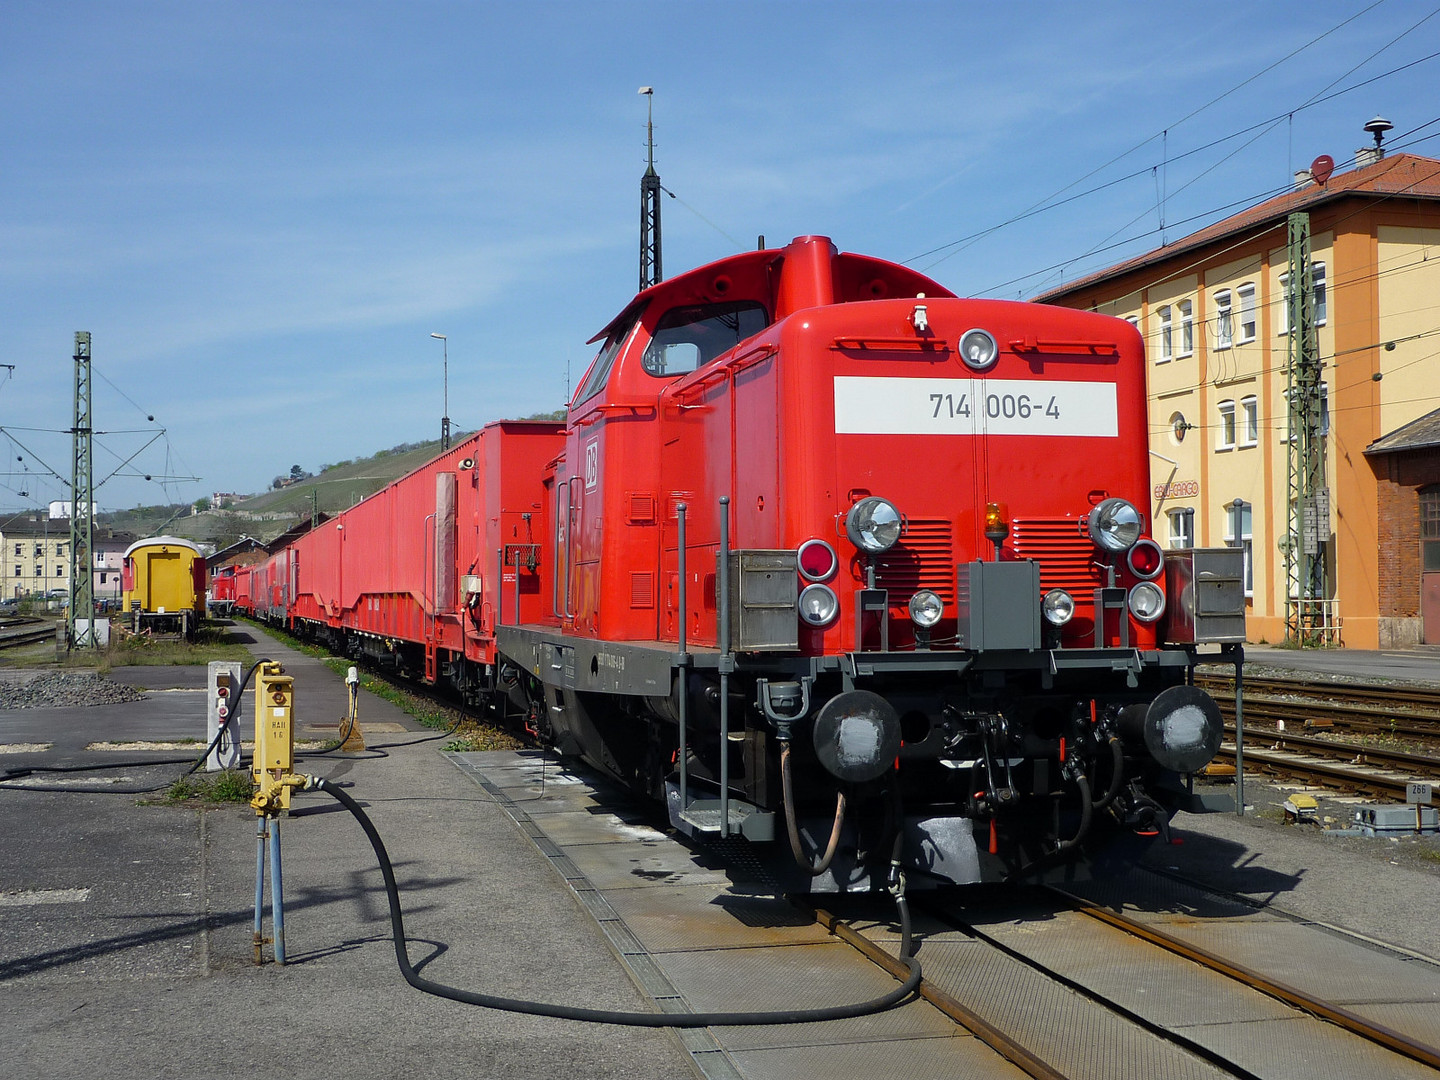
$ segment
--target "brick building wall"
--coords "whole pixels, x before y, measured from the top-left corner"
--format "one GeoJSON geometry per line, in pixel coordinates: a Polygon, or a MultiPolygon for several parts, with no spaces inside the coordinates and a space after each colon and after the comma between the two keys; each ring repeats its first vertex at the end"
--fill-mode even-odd
{"type": "Polygon", "coordinates": [[[1422,567],[1419,500],[1419,489],[1440,483],[1440,448],[1431,448],[1387,454],[1382,460],[1373,462],[1377,476],[1377,503],[1379,614],[1382,621],[1382,647],[1396,647],[1420,642],[1420,594],[1422,567]]]}

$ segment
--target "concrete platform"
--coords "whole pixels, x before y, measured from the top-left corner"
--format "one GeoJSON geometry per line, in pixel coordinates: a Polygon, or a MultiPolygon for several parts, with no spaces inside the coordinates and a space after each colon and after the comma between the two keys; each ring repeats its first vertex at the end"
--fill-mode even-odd
{"type": "MultiPolygon", "coordinates": [[[[693,1060],[670,1031],[612,1029],[491,1012],[419,994],[404,983],[396,967],[379,873],[359,827],[326,796],[304,797],[282,826],[290,965],[255,968],[251,962],[256,820],[247,806],[204,810],[137,804],[135,797],[0,791],[0,1041],[5,1077],[216,1078],[262,1073],[325,1080],[338,1075],[539,1080],[694,1076],[693,1060]]],[[[411,954],[428,976],[448,983],[571,1003],[638,1009],[648,1005],[583,907],[495,802],[437,753],[434,741],[390,750],[388,758],[318,758],[304,767],[349,784],[388,841],[404,893],[411,954]]],[[[127,739],[141,729],[170,737],[188,730],[154,711],[98,705],[73,718],[49,709],[0,714],[0,743],[11,742],[16,724],[37,724],[71,746],[94,739],[96,723],[127,739]]],[[[344,709],[345,687],[324,665],[267,640],[257,644],[295,675],[299,713],[333,720],[344,709]]],[[[429,736],[394,707],[365,693],[359,715],[429,736]]],[[[23,763],[96,760],[97,755],[73,749],[23,756],[23,763]]]]}

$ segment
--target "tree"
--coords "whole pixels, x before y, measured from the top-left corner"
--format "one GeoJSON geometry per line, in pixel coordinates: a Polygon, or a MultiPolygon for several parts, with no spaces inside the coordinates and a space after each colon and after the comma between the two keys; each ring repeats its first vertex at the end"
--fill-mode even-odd
{"type": "Polygon", "coordinates": [[[289,476],[292,481],[297,481],[304,478],[305,474],[302,468],[299,464],[293,464],[290,470],[289,476]]]}
{"type": "Polygon", "coordinates": [[[203,513],[211,509],[212,503],[208,497],[201,497],[192,504],[194,508],[198,513],[203,513]]]}

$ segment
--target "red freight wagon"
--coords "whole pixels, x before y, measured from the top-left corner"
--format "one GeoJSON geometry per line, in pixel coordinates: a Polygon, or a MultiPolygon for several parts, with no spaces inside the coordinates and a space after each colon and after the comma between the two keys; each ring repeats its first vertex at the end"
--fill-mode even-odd
{"type": "Polygon", "coordinates": [[[473,695],[495,662],[493,629],[500,615],[536,622],[549,602],[549,581],[541,572],[540,539],[550,531],[540,482],[545,465],[562,450],[562,424],[506,421],[489,425],[425,465],[295,540],[288,549],[295,588],[289,616],[297,626],[351,652],[432,682],[442,680],[473,695]],[[478,671],[458,662],[462,659],[482,666],[478,671]]]}

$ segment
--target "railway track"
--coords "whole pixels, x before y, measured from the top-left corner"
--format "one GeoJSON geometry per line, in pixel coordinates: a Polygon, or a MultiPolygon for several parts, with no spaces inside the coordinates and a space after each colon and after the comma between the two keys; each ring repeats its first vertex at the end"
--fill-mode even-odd
{"type": "MultiPolygon", "coordinates": [[[[1034,1080],[1080,1080],[1118,1075],[1116,1061],[1126,1061],[1125,1073],[1160,1079],[1173,1076],[1254,1078],[1271,1074],[1276,1040],[1297,1040],[1346,1075],[1433,1076],[1440,1067],[1440,1049],[1428,1043],[1424,1025],[1384,1024],[1355,1005],[1339,1003],[1316,988],[1366,977],[1367,953],[1353,942],[1338,963],[1355,971],[1318,970],[1292,983],[1247,960],[1243,933],[1230,947],[1208,947],[1193,940],[1204,921],[1186,916],[1173,931],[1148,912],[1136,918],[1058,889],[994,893],[972,914],[948,893],[912,898],[929,923],[918,954],[928,970],[919,995],[1034,1080]],[[1193,1023],[1175,1003],[1179,997],[1205,999],[1208,1022],[1193,1023]],[[1095,1046],[1105,1046],[1104,1060],[1095,1060],[1095,1046]]],[[[820,922],[892,974],[903,974],[891,936],[875,925],[849,925],[821,910],[820,922]]],[[[1285,926],[1308,934],[1317,957],[1325,957],[1330,945],[1323,932],[1298,922],[1285,926]]],[[[1282,921],[1248,906],[1233,919],[1261,924],[1282,921]]],[[[1427,965],[1426,975],[1440,993],[1440,966],[1427,965]]],[[[1399,964],[1391,956],[1375,955],[1375,965],[1399,964]]]]}
{"type": "Polygon", "coordinates": [[[24,617],[0,622],[0,649],[35,643],[54,639],[56,632],[55,624],[43,619],[24,617]]]}
{"type": "MultiPolygon", "coordinates": [[[[1389,800],[1404,801],[1408,781],[1440,781],[1440,689],[1308,681],[1290,678],[1247,678],[1244,683],[1245,769],[1317,786],[1389,800]]],[[[1234,733],[1233,681],[1203,673],[1196,682],[1213,694],[1220,705],[1232,741],[1234,733]]],[[[1234,763],[1234,742],[1222,746],[1218,760],[1234,763]]]]}

